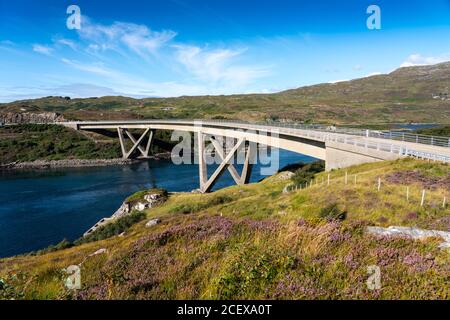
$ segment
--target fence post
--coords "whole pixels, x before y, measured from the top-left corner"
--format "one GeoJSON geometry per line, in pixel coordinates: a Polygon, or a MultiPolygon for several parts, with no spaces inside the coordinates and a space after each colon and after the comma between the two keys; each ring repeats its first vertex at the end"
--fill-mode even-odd
{"type": "Polygon", "coordinates": [[[442,207],[445,208],[446,206],[446,197],[444,196],[442,207]]]}
{"type": "Polygon", "coordinates": [[[409,186],[407,186],[406,191],[406,199],[408,203],[409,201],[409,186]]]}
{"type": "Polygon", "coordinates": [[[378,191],[380,191],[381,187],[381,177],[379,177],[378,180],[378,191]]]}
{"type": "Polygon", "coordinates": [[[330,184],[330,174],[328,174],[328,178],[327,183],[328,187],[330,184]]]}
{"type": "Polygon", "coordinates": [[[355,173],[354,179],[354,183],[356,186],[357,182],[357,176],[355,173]]]}
{"type": "Polygon", "coordinates": [[[423,189],[422,194],[421,203],[421,207],[425,206],[424,205],[425,197],[425,189],[423,189]]]}
{"type": "Polygon", "coordinates": [[[346,170],[345,175],[345,184],[349,183],[348,182],[348,173],[346,170]]]}

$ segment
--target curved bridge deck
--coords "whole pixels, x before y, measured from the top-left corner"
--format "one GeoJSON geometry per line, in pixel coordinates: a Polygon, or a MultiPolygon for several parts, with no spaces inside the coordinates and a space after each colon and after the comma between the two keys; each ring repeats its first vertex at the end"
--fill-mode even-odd
{"type": "Polygon", "coordinates": [[[247,162],[251,160],[251,155],[247,157],[243,167],[248,169],[240,176],[229,161],[240,147],[249,143],[265,145],[271,147],[283,149],[325,160],[327,170],[335,169],[368,162],[383,160],[390,160],[408,156],[435,161],[450,163],[450,138],[414,135],[403,132],[364,130],[302,125],[271,123],[260,124],[235,121],[207,120],[128,120],[126,121],[99,121],[65,122],[59,124],[79,130],[117,130],[120,139],[124,159],[139,151],[144,157],[148,154],[155,130],[168,130],[195,133],[198,138],[200,157],[199,165],[200,169],[200,189],[205,192],[209,190],[224,170],[228,169],[238,184],[245,183],[251,170],[247,162]],[[204,143],[206,137],[211,137],[211,141],[217,151],[222,155],[223,163],[213,175],[213,180],[206,178],[206,165],[203,161],[204,143]],[[214,137],[222,137],[233,138],[238,142],[228,155],[219,150],[220,146],[214,137]],[[124,144],[124,132],[133,143],[133,147],[127,151],[124,144]],[[138,139],[131,134],[130,129],[141,129],[145,131],[138,139]],[[146,146],[141,145],[146,141],[146,146]]]}

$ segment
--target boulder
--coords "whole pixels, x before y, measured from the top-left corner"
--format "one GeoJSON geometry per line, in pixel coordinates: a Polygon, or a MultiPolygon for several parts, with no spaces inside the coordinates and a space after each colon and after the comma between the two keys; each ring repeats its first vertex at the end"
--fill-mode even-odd
{"type": "Polygon", "coordinates": [[[158,218],[154,218],[156,219],[152,219],[147,222],[145,226],[148,227],[152,227],[160,223],[162,221],[158,218]]]}
{"type": "Polygon", "coordinates": [[[108,249],[102,248],[89,255],[89,257],[105,253],[108,251],[106,250],[108,249]]]}
{"type": "Polygon", "coordinates": [[[444,240],[439,247],[442,248],[450,248],[450,232],[435,230],[430,230],[422,229],[411,227],[391,226],[386,228],[370,226],[366,229],[368,233],[377,235],[388,236],[402,236],[407,237],[413,239],[423,239],[433,237],[440,238],[444,240]]]}

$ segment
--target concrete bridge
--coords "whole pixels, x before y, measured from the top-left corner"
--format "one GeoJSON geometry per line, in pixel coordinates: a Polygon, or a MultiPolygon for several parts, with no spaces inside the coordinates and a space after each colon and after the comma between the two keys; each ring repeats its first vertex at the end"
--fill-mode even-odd
{"type": "Polygon", "coordinates": [[[369,162],[398,159],[404,157],[413,157],[450,163],[450,138],[408,134],[404,132],[362,130],[306,125],[271,123],[261,124],[232,121],[200,120],[140,120],[136,121],[105,121],[65,122],[59,124],[78,130],[96,131],[101,130],[116,130],[120,141],[123,157],[128,159],[138,153],[143,157],[148,157],[153,140],[155,130],[167,130],[196,133],[199,169],[200,187],[201,192],[208,192],[225,170],[228,170],[237,184],[244,184],[248,182],[255,155],[255,146],[260,145],[283,149],[310,156],[325,161],[327,170],[336,169],[369,162]],[[205,141],[209,141],[223,161],[209,178],[205,158],[205,141]],[[245,158],[242,171],[239,175],[232,160],[240,149],[245,151],[245,158]],[[229,150],[224,150],[217,137],[233,138],[235,143],[229,150]],[[131,149],[126,148],[126,137],[131,141],[131,149]],[[143,130],[138,138],[133,135],[138,129],[143,130]]]}

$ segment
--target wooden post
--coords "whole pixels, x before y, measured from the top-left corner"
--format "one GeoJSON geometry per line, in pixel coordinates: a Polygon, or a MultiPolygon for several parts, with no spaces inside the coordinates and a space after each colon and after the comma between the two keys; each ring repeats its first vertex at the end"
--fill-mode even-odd
{"type": "Polygon", "coordinates": [[[423,189],[422,194],[421,203],[421,207],[425,206],[424,205],[425,197],[425,189],[423,189]]]}
{"type": "Polygon", "coordinates": [[[349,183],[348,182],[348,173],[346,170],[345,175],[345,184],[349,183]]]}
{"type": "Polygon", "coordinates": [[[444,197],[442,207],[445,208],[446,206],[446,200],[447,200],[445,196],[444,197]]]}
{"type": "Polygon", "coordinates": [[[381,187],[381,177],[379,177],[378,180],[378,191],[380,191],[381,187]]]}
{"type": "Polygon", "coordinates": [[[356,186],[357,182],[357,176],[355,173],[354,179],[354,183],[356,186]]]}
{"type": "Polygon", "coordinates": [[[328,174],[328,178],[327,183],[328,187],[330,184],[330,174],[328,174]]]}
{"type": "Polygon", "coordinates": [[[406,191],[406,199],[408,203],[409,201],[409,186],[407,186],[406,191]]]}

